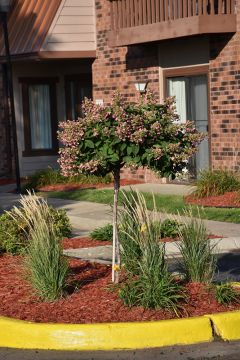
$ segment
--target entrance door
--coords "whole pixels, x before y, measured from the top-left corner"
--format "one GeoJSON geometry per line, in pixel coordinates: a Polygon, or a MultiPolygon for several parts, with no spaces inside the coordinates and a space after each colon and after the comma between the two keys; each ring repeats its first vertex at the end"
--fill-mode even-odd
{"type": "MultiPolygon", "coordinates": [[[[207,74],[202,75],[173,77],[167,78],[167,84],[168,96],[176,96],[176,103],[177,113],[179,114],[181,122],[186,122],[186,120],[190,120],[194,122],[197,129],[201,132],[208,132],[208,85],[207,74]]],[[[209,143],[207,138],[200,145],[197,153],[189,162],[189,172],[196,177],[200,170],[205,169],[209,167],[209,143]]]]}

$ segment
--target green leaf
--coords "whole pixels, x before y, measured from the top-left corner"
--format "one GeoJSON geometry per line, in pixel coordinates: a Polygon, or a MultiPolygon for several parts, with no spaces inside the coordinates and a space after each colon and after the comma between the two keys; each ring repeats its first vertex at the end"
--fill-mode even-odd
{"type": "Polygon", "coordinates": [[[135,163],[139,163],[141,160],[140,156],[136,156],[138,157],[133,158],[133,160],[135,163]]]}
{"type": "Polygon", "coordinates": [[[128,146],[127,150],[127,154],[130,155],[133,153],[133,147],[132,146],[128,146]]]}
{"type": "Polygon", "coordinates": [[[130,156],[125,156],[124,158],[123,156],[123,161],[127,163],[133,162],[132,161],[132,157],[130,156]]]}
{"type": "Polygon", "coordinates": [[[93,141],[88,139],[88,140],[85,141],[85,147],[92,148],[96,147],[94,146],[94,142],[93,141]]]}
{"type": "Polygon", "coordinates": [[[115,162],[119,161],[119,157],[116,153],[114,154],[110,157],[110,160],[111,162],[115,162]]]}
{"type": "Polygon", "coordinates": [[[124,151],[126,149],[127,145],[128,144],[125,143],[121,144],[120,149],[122,151],[124,151]]]}

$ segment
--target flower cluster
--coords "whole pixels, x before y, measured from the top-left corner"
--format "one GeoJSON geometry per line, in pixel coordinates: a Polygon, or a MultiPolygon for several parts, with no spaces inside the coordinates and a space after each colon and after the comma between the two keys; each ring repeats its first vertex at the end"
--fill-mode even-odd
{"type": "Polygon", "coordinates": [[[69,147],[76,147],[80,140],[84,139],[84,126],[81,120],[74,121],[71,121],[69,120],[65,122],[61,122],[59,125],[59,129],[58,136],[63,145],[69,147]]]}
{"type": "Polygon", "coordinates": [[[100,160],[90,160],[90,161],[83,163],[82,163],[78,166],[79,172],[86,172],[92,174],[97,173],[102,164],[100,160]]]}
{"type": "Polygon", "coordinates": [[[59,152],[60,158],[59,156],[58,162],[62,171],[62,174],[67,177],[68,176],[73,176],[78,174],[78,167],[77,162],[79,153],[78,152],[77,148],[73,146],[74,147],[68,147],[60,148],[59,152]]]}

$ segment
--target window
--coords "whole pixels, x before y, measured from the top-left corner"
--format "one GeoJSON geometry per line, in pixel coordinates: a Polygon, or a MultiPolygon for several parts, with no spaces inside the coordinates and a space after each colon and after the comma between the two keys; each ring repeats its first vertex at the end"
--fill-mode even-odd
{"type": "Polygon", "coordinates": [[[56,85],[57,79],[53,78],[40,79],[25,78],[20,80],[22,84],[23,111],[24,127],[25,149],[22,156],[32,156],[51,155],[56,154],[58,149],[57,134],[57,113],[56,90],[56,85]]]}
{"type": "MultiPolygon", "coordinates": [[[[181,122],[186,122],[186,120],[194,121],[197,129],[202,132],[208,132],[208,78],[207,73],[201,73],[202,69],[198,68],[191,68],[187,70],[183,68],[178,70],[166,70],[166,84],[167,96],[176,96],[176,103],[177,113],[179,114],[181,122]]],[[[209,143],[207,138],[200,145],[197,154],[191,160],[188,167],[193,176],[196,176],[200,170],[204,169],[209,167],[209,143]]]]}
{"type": "Polygon", "coordinates": [[[83,75],[70,76],[66,76],[65,79],[66,102],[66,116],[68,120],[76,120],[83,115],[82,112],[82,102],[85,97],[92,98],[92,80],[91,75],[81,74],[83,75]]]}

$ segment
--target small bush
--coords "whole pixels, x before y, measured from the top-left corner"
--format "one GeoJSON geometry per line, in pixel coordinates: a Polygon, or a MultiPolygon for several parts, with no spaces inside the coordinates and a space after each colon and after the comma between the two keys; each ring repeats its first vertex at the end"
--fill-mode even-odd
{"type": "Polygon", "coordinates": [[[111,224],[107,224],[107,225],[100,227],[97,228],[90,233],[90,237],[94,240],[105,241],[112,241],[113,237],[113,225],[111,224]]]}
{"type": "Polygon", "coordinates": [[[193,218],[191,211],[185,213],[185,215],[189,217],[191,221],[183,223],[183,224],[179,230],[180,238],[178,246],[182,257],[180,263],[182,269],[188,281],[197,282],[209,282],[212,278],[214,274],[216,267],[216,258],[215,251],[216,245],[212,244],[208,238],[208,234],[205,226],[202,220],[198,217],[199,219],[193,218]]]}
{"type": "Polygon", "coordinates": [[[163,238],[168,237],[175,238],[179,236],[179,228],[181,225],[177,220],[167,219],[161,223],[161,237],[163,238]]]}
{"type": "Polygon", "coordinates": [[[70,183],[91,184],[95,184],[102,183],[107,184],[112,181],[112,176],[109,174],[103,177],[99,177],[92,175],[87,175],[79,174],[78,176],[66,177],[62,175],[59,170],[55,170],[50,168],[43,170],[39,171],[29,177],[27,184],[24,185],[24,189],[36,190],[44,186],[48,185],[63,184],[70,183]]]}
{"type": "Polygon", "coordinates": [[[24,230],[26,230],[27,225],[21,221],[19,220],[18,224],[14,221],[10,213],[5,213],[0,216],[0,248],[2,252],[5,252],[13,254],[17,254],[21,253],[26,246],[26,240],[24,234],[24,230]]]}
{"type": "Polygon", "coordinates": [[[66,260],[62,255],[62,250],[59,238],[57,235],[52,216],[47,203],[34,195],[29,195],[21,198],[20,202],[21,208],[19,209],[15,207],[11,213],[13,218],[18,225],[20,219],[27,224],[27,231],[25,231],[26,241],[28,243],[26,255],[25,268],[27,274],[30,282],[37,295],[46,301],[53,301],[63,296],[66,284],[66,279],[68,272],[68,264],[66,260]]]}
{"type": "MultiPolygon", "coordinates": [[[[23,216],[15,216],[15,220],[13,222],[12,211],[8,211],[10,212],[5,213],[0,216],[0,247],[1,251],[13,254],[19,254],[25,251],[28,244],[27,236],[26,238],[25,234],[29,231],[28,226],[23,216]]],[[[52,221],[56,234],[59,239],[70,236],[72,230],[70,222],[65,210],[57,210],[49,206],[49,210],[50,216],[49,221],[52,221]]],[[[19,211],[23,211],[23,208],[19,210],[19,211]]]]}
{"type": "Polygon", "coordinates": [[[139,193],[130,193],[125,196],[125,208],[121,216],[121,232],[124,236],[125,242],[122,242],[122,234],[120,238],[121,243],[122,259],[128,274],[129,278],[120,290],[120,296],[127,305],[131,306],[136,305],[140,305],[146,308],[163,308],[174,311],[176,314],[180,308],[180,302],[184,297],[181,286],[177,283],[168,270],[165,255],[165,244],[159,242],[161,231],[161,224],[157,219],[157,211],[148,212],[144,197],[139,193]],[[130,263],[127,255],[130,254],[131,259],[130,263]]]}
{"type": "Polygon", "coordinates": [[[230,304],[235,302],[239,302],[240,298],[239,297],[239,293],[237,293],[231,285],[227,283],[222,283],[220,284],[215,286],[215,294],[217,301],[221,304],[230,304]]]}
{"type": "Polygon", "coordinates": [[[203,170],[200,174],[199,178],[196,183],[197,188],[193,193],[196,197],[200,198],[224,194],[226,192],[235,191],[240,189],[240,181],[238,176],[236,173],[226,170],[203,170]]]}
{"type": "Polygon", "coordinates": [[[49,206],[49,212],[51,216],[57,237],[60,239],[64,238],[65,237],[70,237],[72,232],[72,228],[69,217],[67,215],[66,210],[62,209],[54,209],[53,207],[49,206]]]}

